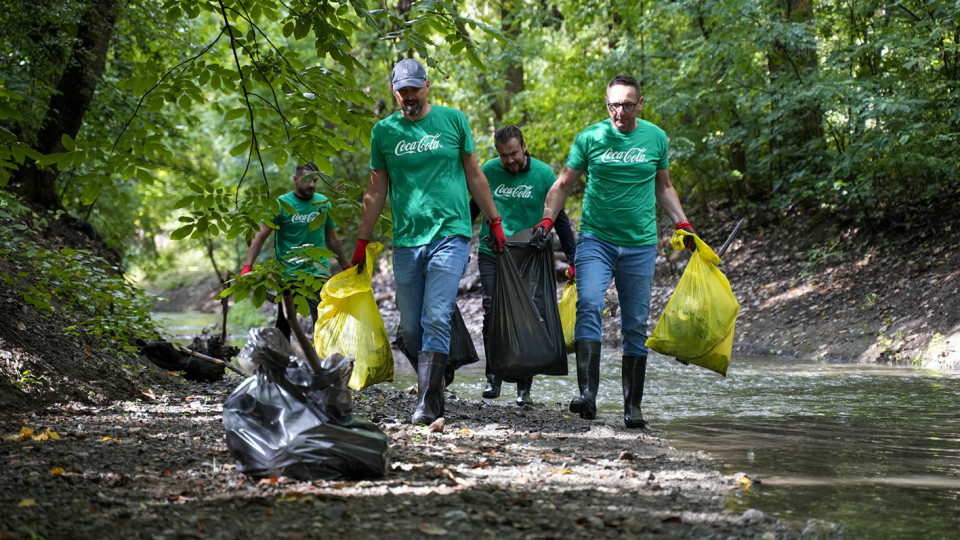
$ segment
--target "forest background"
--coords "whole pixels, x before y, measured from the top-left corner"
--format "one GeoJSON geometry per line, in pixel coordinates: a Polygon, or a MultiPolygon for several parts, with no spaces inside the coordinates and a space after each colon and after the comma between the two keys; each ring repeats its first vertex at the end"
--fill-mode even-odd
{"type": "MultiPolygon", "coordinates": [[[[495,156],[491,135],[502,124],[520,124],[532,154],[559,170],[577,131],[606,117],[603,104],[607,80],[623,72],[640,79],[646,101],[640,116],[666,129],[670,140],[671,175],[693,224],[712,242],[721,241],[730,228],[715,225],[728,216],[748,217],[746,234],[762,239],[774,230],[822,231],[803,242],[804,261],[840,259],[857,231],[918,230],[932,238],[952,230],[960,185],[960,3],[936,1],[594,1],[410,2],[230,0],[27,2],[0,1],[0,217],[5,225],[0,244],[4,306],[17,315],[0,324],[5,342],[18,343],[26,315],[66,317],[60,331],[95,351],[133,354],[132,338],[156,336],[149,299],[137,285],[197,268],[219,278],[237,269],[260,220],[278,212],[274,197],[288,190],[295,163],[315,160],[323,178],[317,189],[329,198],[347,247],[355,240],[361,196],[368,180],[369,136],[373,124],[396,109],[388,85],[392,65],[410,55],[426,63],[432,83],[430,101],[462,109],[470,119],[480,163],[495,156]]],[[[264,302],[280,269],[265,256],[264,265],[232,288],[239,306],[264,302]]],[[[31,386],[30,374],[17,366],[1,380],[5,388],[31,386]]],[[[578,218],[581,192],[568,201],[568,213],[578,218]]],[[[388,238],[391,220],[386,212],[376,240],[388,238]]]]}

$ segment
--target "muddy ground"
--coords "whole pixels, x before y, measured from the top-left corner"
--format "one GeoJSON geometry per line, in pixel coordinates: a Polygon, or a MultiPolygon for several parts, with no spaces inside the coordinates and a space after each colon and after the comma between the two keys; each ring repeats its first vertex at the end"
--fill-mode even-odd
{"type": "MultiPolygon", "coordinates": [[[[440,433],[408,423],[416,398],[409,393],[368,389],[355,394],[355,413],[370,419],[392,438],[388,470],[384,478],[361,481],[325,480],[301,482],[283,478],[253,479],[238,473],[225,445],[221,403],[242,379],[229,373],[218,383],[201,385],[157,368],[141,357],[118,359],[89,348],[84,341],[63,337],[55,317],[33,315],[13,291],[0,290],[0,436],[0,540],[11,538],[323,538],[372,534],[392,538],[454,537],[487,538],[825,538],[842,536],[842,524],[786,524],[738,505],[738,491],[757,488],[755,478],[717,474],[709,455],[677,452],[657,431],[626,430],[616,415],[586,422],[556,406],[515,407],[509,399],[488,402],[462,397],[448,399],[444,430],[440,433]],[[13,381],[24,383],[26,370],[35,382],[15,389],[13,381]]],[[[752,224],[733,245],[722,266],[742,306],[734,353],[842,361],[911,363],[937,369],[957,369],[960,321],[958,231],[939,223],[869,229],[812,221],[784,231],[769,220],[752,224]]],[[[652,312],[658,315],[682,271],[686,254],[665,253],[659,264],[652,312]]],[[[477,288],[468,272],[460,304],[469,325],[478,329],[480,312],[477,288]]],[[[379,278],[378,299],[388,329],[396,323],[387,273],[379,278]]],[[[700,230],[707,242],[719,246],[735,219],[700,230]]],[[[606,347],[617,349],[616,316],[607,321],[606,347]]],[[[610,296],[611,315],[617,314],[615,295],[610,296]]],[[[216,310],[220,303],[193,300],[216,310]]]]}

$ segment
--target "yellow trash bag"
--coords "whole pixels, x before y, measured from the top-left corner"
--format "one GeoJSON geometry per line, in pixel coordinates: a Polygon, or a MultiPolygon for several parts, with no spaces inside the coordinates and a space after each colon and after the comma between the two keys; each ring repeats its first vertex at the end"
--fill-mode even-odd
{"type": "Polygon", "coordinates": [[[564,286],[559,305],[559,309],[561,322],[566,350],[568,353],[575,351],[575,345],[574,336],[576,313],[577,292],[575,282],[569,281],[564,286]]]}
{"type": "Polygon", "coordinates": [[[343,271],[334,276],[323,286],[316,325],[314,344],[320,358],[325,358],[334,353],[355,356],[354,366],[348,385],[351,389],[358,390],[377,383],[394,380],[394,365],[390,342],[374,297],[371,284],[374,261],[383,249],[383,244],[370,242],[366,248],[366,260],[363,271],[359,274],[355,267],[343,271]]]}
{"type": "Polygon", "coordinates": [[[732,350],[734,327],[739,310],[739,306],[727,279],[717,267],[720,259],[706,243],[690,232],[679,230],[674,233],[671,243],[674,250],[683,249],[684,236],[691,236],[696,243],[696,247],[672,297],[668,302],[653,332],[646,342],[647,347],[662,354],[675,357],[682,362],[701,366],[725,376],[732,350]]]}

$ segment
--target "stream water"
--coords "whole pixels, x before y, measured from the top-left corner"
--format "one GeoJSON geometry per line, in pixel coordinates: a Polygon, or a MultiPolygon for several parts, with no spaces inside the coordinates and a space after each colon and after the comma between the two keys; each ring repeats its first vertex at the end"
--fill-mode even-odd
{"type": "MultiPolygon", "coordinates": [[[[724,474],[745,473],[754,481],[749,489],[738,490],[728,503],[738,510],[754,508],[802,526],[809,518],[842,524],[847,538],[915,539],[960,538],[960,376],[903,368],[808,362],[774,358],[734,358],[727,378],[653,354],[648,367],[643,416],[676,448],[709,453],[724,474]]],[[[603,354],[599,407],[605,421],[619,421],[622,414],[619,355],[603,354]]],[[[576,392],[575,358],[571,354],[569,377],[536,377],[532,393],[534,400],[550,408],[564,409],[576,392]]],[[[484,381],[482,362],[459,371],[451,389],[462,397],[478,398],[484,381]]],[[[402,355],[395,352],[396,380],[385,385],[403,389],[416,384],[415,375],[402,355]]],[[[514,398],[515,385],[504,384],[500,401],[506,404],[514,398]]]]}

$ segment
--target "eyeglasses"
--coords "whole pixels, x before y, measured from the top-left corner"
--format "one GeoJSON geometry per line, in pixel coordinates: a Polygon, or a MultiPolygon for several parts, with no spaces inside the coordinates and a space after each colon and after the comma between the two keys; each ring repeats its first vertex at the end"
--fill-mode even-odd
{"type": "Polygon", "coordinates": [[[632,112],[637,106],[639,102],[631,102],[627,101],[620,103],[606,103],[607,108],[611,112],[615,112],[620,107],[624,112],[628,113],[632,112]]]}

